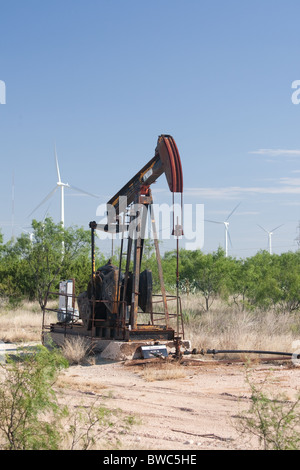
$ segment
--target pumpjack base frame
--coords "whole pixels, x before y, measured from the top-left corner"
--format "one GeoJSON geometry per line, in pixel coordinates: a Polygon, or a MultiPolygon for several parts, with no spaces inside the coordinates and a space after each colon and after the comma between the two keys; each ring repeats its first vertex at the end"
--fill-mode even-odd
{"type": "MultiPolygon", "coordinates": [[[[59,346],[63,346],[66,338],[77,337],[79,336],[85,338],[87,342],[95,353],[99,353],[102,359],[117,361],[136,359],[142,358],[141,346],[164,344],[170,353],[174,348],[174,329],[153,328],[147,325],[141,325],[135,330],[128,330],[128,339],[112,338],[105,338],[97,336],[91,336],[91,331],[88,331],[84,326],[79,323],[73,323],[70,328],[63,323],[54,323],[43,329],[43,342],[46,346],[50,341],[59,346]]],[[[188,350],[190,347],[190,342],[186,340],[182,343],[188,350]]]]}
{"type": "Polygon", "coordinates": [[[74,323],[70,325],[58,322],[49,325],[49,333],[54,333],[61,334],[65,336],[71,335],[72,336],[82,336],[89,337],[93,339],[104,339],[124,341],[130,341],[135,339],[140,340],[148,339],[151,340],[167,340],[171,341],[174,340],[175,331],[171,328],[148,325],[140,325],[135,329],[123,329],[118,332],[118,328],[108,326],[94,327],[93,331],[89,330],[79,323],[74,323]]]}
{"type": "MultiPolygon", "coordinates": [[[[98,352],[102,352],[103,344],[110,344],[110,350],[113,351],[113,356],[124,356],[123,350],[130,351],[131,359],[136,356],[137,346],[158,344],[160,343],[169,344],[169,347],[175,347],[177,338],[184,339],[184,334],[183,323],[182,330],[178,331],[171,327],[165,324],[159,324],[154,321],[147,323],[138,323],[135,329],[130,324],[126,324],[122,321],[114,323],[109,318],[103,319],[95,319],[93,313],[91,321],[76,318],[77,309],[69,310],[69,321],[63,321],[51,322],[47,314],[51,312],[56,314],[59,319],[59,309],[55,308],[44,308],[43,313],[42,338],[43,344],[47,345],[53,343],[62,347],[67,339],[79,337],[84,338],[93,351],[98,352]]],[[[63,295],[67,298],[72,297],[73,300],[77,299],[74,294],[62,294],[57,292],[50,293],[57,296],[63,295]]],[[[176,296],[168,296],[168,300],[172,301],[176,300],[176,296]]],[[[171,317],[175,317],[178,315],[172,314],[171,317]]]]}

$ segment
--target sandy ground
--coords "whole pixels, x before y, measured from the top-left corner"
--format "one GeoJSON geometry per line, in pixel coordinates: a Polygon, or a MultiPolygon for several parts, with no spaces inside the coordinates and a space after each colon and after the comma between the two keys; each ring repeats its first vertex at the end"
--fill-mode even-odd
{"type": "MultiPolygon", "coordinates": [[[[110,362],[102,360],[94,365],[84,366],[79,365],[71,367],[64,372],[60,379],[60,392],[66,402],[75,406],[81,403],[90,404],[96,399],[105,400],[105,405],[110,408],[119,408],[129,414],[133,414],[140,423],[133,426],[127,434],[121,436],[122,449],[147,450],[236,450],[257,448],[256,440],[248,441],[247,436],[240,437],[236,427],[237,418],[243,409],[248,409],[250,405],[250,391],[245,379],[245,365],[238,363],[195,362],[181,366],[184,376],[170,380],[146,381],[142,374],[144,365],[133,365],[129,362],[110,362]]],[[[273,361],[273,363],[252,363],[251,372],[256,383],[262,383],[267,376],[270,387],[285,394],[291,401],[300,391],[300,367],[291,367],[291,363],[281,363],[273,361]]]]}

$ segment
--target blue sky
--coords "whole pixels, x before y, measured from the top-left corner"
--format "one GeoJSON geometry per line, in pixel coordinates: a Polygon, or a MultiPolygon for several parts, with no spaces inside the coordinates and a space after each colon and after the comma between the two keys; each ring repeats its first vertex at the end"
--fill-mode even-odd
{"type": "MultiPolygon", "coordinates": [[[[298,0],[205,0],[59,0],[0,0],[0,79],[6,84],[6,104],[0,104],[0,145],[1,167],[0,202],[0,227],[7,241],[12,235],[12,182],[14,174],[14,235],[18,235],[31,221],[30,213],[53,188],[57,180],[54,157],[55,143],[63,181],[98,195],[98,200],[68,190],[65,197],[66,225],[88,226],[89,222],[96,219],[97,206],[107,201],[153,156],[158,136],[164,133],[173,135],[179,149],[183,167],[185,204],[204,204],[204,219],[223,221],[239,202],[239,206],[230,219],[231,255],[239,257],[251,256],[261,249],[267,248],[267,235],[258,225],[270,230],[283,224],[273,235],[273,253],[296,250],[300,212],[300,106],[292,103],[292,81],[300,80],[299,57],[300,43],[299,22],[300,4],[298,0]]],[[[205,221],[203,251],[212,252],[224,244],[224,227],[205,221]]],[[[31,216],[41,220],[47,213],[59,222],[59,196],[58,193],[31,216]]],[[[156,204],[172,201],[163,175],[154,186],[156,204]]],[[[176,244],[172,240],[163,244],[167,250],[176,244]]]]}

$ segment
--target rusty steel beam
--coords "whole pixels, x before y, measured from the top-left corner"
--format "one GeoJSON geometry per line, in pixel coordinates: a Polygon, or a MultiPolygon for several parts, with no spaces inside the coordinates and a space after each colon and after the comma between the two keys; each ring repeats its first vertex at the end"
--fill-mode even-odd
{"type": "Polygon", "coordinates": [[[135,196],[142,186],[151,186],[164,172],[166,177],[170,191],[173,193],[183,193],[183,177],[181,161],[177,146],[172,136],[168,135],[161,135],[158,139],[154,157],[119,191],[108,201],[107,206],[114,206],[117,216],[122,210],[125,211],[126,207],[122,208],[120,202],[120,197],[122,196],[127,198],[127,207],[135,200],[135,196]]]}
{"type": "Polygon", "coordinates": [[[156,225],[154,216],[154,212],[150,203],[149,207],[152,226],[156,257],[157,261],[159,279],[163,302],[166,326],[169,327],[169,315],[167,302],[166,293],[163,276],[162,266],[161,259],[158,242],[157,238],[156,225]]]}

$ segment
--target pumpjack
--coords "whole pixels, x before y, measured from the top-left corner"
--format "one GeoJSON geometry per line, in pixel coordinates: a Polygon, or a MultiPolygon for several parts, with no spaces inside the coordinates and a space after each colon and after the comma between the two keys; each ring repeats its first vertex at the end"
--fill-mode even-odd
{"type": "MultiPolygon", "coordinates": [[[[180,299],[178,293],[179,274],[178,269],[178,238],[184,234],[178,219],[176,224],[173,216],[173,229],[172,233],[177,240],[177,295],[173,296],[167,295],[164,283],[161,259],[154,215],[151,187],[164,172],[170,190],[173,196],[173,207],[175,193],[179,193],[181,198],[181,220],[182,212],[183,178],[181,161],[177,146],[171,135],[159,135],[154,157],[107,202],[107,224],[102,224],[92,221],[89,225],[91,232],[91,278],[86,291],[79,294],[77,298],[78,310],[77,315],[72,315],[72,309],[64,309],[65,314],[71,311],[70,315],[59,315],[59,322],[50,328],[52,332],[62,331],[72,334],[88,335],[96,339],[105,339],[127,341],[154,340],[175,341],[184,336],[180,299]],[[118,266],[113,265],[109,259],[107,264],[96,269],[95,262],[95,234],[97,230],[120,235],[120,252],[118,266]],[[141,272],[141,265],[144,247],[146,220],[150,214],[160,287],[160,294],[153,294],[152,272],[147,269],[141,272]],[[169,308],[170,301],[175,301],[175,308],[169,308]],[[140,323],[139,318],[144,319],[140,323]]],[[[73,314],[74,312],[74,293],[73,295],[73,314]]]]}

